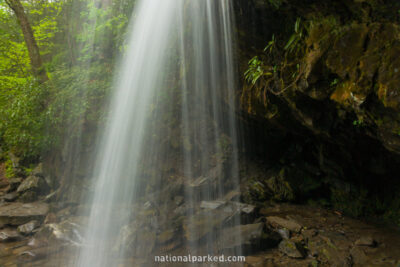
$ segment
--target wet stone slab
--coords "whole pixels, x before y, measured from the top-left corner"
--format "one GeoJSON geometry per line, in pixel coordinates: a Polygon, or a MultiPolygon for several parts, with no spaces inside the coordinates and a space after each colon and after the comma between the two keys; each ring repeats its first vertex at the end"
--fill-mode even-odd
{"type": "Polygon", "coordinates": [[[14,203],[6,203],[0,206],[0,224],[5,225],[12,225],[16,226],[21,225],[33,220],[40,220],[44,218],[49,211],[49,205],[45,203],[40,202],[28,203],[20,203],[16,202],[14,203]]]}

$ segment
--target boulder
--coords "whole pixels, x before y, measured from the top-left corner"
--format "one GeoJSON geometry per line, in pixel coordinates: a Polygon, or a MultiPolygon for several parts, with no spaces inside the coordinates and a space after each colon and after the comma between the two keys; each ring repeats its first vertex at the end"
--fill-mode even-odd
{"type": "Polygon", "coordinates": [[[291,258],[301,259],[305,257],[306,255],[306,253],[304,247],[299,243],[289,240],[283,240],[279,245],[279,251],[284,254],[291,258]]]}
{"type": "Polygon", "coordinates": [[[46,188],[46,184],[43,178],[36,176],[32,176],[32,175],[28,177],[18,186],[17,192],[20,193],[22,193],[29,190],[32,191],[38,192],[41,191],[46,188]]]}
{"type": "Polygon", "coordinates": [[[21,225],[33,220],[41,220],[45,217],[49,210],[49,205],[45,203],[40,202],[28,203],[21,203],[15,202],[13,203],[8,203],[0,207],[0,224],[9,225],[14,225],[16,226],[21,225]]]}
{"type": "Polygon", "coordinates": [[[33,220],[25,224],[21,225],[17,228],[18,232],[24,235],[28,235],[32,233],[33,231],[34,230],[40,226],[40,222],[36,220],[33,220]]]}
{"type": "Polygon", "coordinates": [[[280,217],[274,216],[268,216],[270,217],[266,217],[267,221],[267,223],[273,227],[278,228],[282,228],[287,229],[293,232],[297,233],[301,231],[302,227],[300,224],[293,220],[289,219],[285,219],[280,217]]]}
{"type": "Polygon", "coordinates": [[[186,219],[183,225],[186,237],[188,241],[195,241],[200,239],[212,232],[215,228],[220,227],[224,224],[227,224],[232,221],[232,219],[241,217],[241,222],[246,222],[250,221],[249,217],[253,217],[256,207],[251,205],[237,202],[229,202],[217,200],[215,201],[203,201],[201,204],[202,209],[192,217],[186,219]]]}
{"type": "Polygon", "coordinates": [[[193,242],[198,240],[213,232],[216,227],[221,226],[225,222],[231,218],[237,213],[233,210],[226,210],[219,208],[221,209],[209,210],[205,210],[197,213],[189,218],[186,218],[183,223],[183,227],[185,234],[186,239],[190,242],[193,242]]]}
{"type": "Polygon", "coordinates": [[[258,223],[256,224],[239,225],[223,230],[222,233],[221,238],[219,243],[225,248],[233,248],[245,245],[253,245],[259,243],[265,236],[263,235],[264,231],[264,223],[258,223]]]}
{"type": "Polygon", "coordinates": [[[76,216],[75,217],[71,217],[59,223],[55,223],[45,224],[35,236],[36,237],[44,239],[50,242],[57,242],[61,241],[61,243],[68,243],[74,245],[81,245],[83,241],[82,233],[83,229],[82,225],[86,224],[86,217],[76,216]]]}

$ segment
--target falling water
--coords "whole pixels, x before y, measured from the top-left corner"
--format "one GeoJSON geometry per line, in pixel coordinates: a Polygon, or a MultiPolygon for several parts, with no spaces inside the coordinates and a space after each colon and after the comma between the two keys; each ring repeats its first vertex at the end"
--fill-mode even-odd
{"type": "MultiPolygon", "coordinates": [[[[218,253],[223,247],[224,241],[218,241],[219,229],[210,223],[216,215],[203,213],[198,209],[201,201],[220,199],[238,185],[236,130],[234,114],[234,64],[232,56],[232,14],[229,0],[140,0],[136,8],[135,17],[132,22],[130,39],[115,82],[115,91],[111,104],[109,119],[100,142],[94,175],[94,193],[89,202],[91,207],[84,245],[77,260],[73,265],[83,267],[115,266],[115,259],[150,252],[143,249],[148,239],[144,233],[151,235],[171,225],[169,202],[182,198],[181,207],[185,216],[183,227],[187,241],[183,245],[185,251],[193,253],[218,253]],[[141,234],[129,240],[129,225],[139,225],[141,234]],[[202,250],[200,239],[204,228],[214,228],[206,235],[202,250]],[[147,223],[142,209],[149,209],[154,218],[147,223]],[[159,207],[157,212],[151,210],[152,206],[159,207]],[[140,219],[146,223],[140,224],[140,219]]],[[[231,224],[239,223],[236,218],[231,224]]]]}

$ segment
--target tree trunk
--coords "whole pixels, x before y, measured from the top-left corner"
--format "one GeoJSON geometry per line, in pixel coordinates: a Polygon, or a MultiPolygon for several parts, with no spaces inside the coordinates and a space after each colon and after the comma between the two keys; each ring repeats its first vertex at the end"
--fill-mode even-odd
{"type": "Polygon", "coordinates": [[[23,33],[24,39],[27,46],[28,52],[30,59],[32,70],[34,74],[39,80],[40,82],[44,82],[48,80],[48,77],[43,65],[38,46],[34,37],[32,28],[24,11],[24,8],[19,0],[6,0],[7,5],[13,10],[16,16],[23,33]]]}

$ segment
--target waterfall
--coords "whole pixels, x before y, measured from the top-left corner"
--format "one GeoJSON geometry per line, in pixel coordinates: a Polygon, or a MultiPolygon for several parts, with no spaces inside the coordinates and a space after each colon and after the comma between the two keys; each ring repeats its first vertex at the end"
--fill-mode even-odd
{"type": "MultiPolygon", "coordinates": [[[[93,194],[87,202],[90,208],[84,245],[73,265],[83,267],[95,266],[102,267],[116,266],[125,258],[150,257],[142,254],[157,251],[153,241],[155,235],[163,232],[172,233],[182,231],[186,241],[181,244],[182,252],[202,255],[220,253],[224,247],[220,227],[211,224],[219,218],[220,212],[204,212],[200,206],[207,206],[206,201],[220,200],[228,193],[238,187],[238,160],[234,95],[235,89],[232,26],[233,18],[230,0],[140,0],[137,4],[134,18],[131,23],[129,40],[116,76],[108,121],[99,142],[93,178],[93,194]],[[170,217],[181,212],[183,227],[176,226],[170,217]]],[[[239,223],[237,215],[228,224],[234,225],[239,223]]],[[[237,249],[229,253],[239,253],[237,249]]]]}

